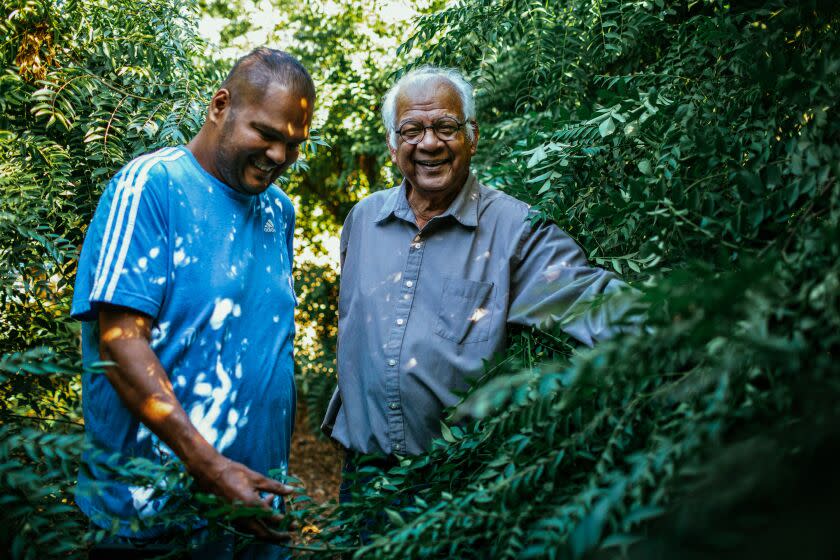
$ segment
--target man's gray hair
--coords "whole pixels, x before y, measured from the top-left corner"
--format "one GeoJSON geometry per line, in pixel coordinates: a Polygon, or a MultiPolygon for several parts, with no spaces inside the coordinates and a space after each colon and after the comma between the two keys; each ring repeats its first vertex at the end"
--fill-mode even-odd
{"type": "Polygon", "coordinates": [[[475,105],[472,86],[459,71],[454,69],[425,65],[410,71],[403,76],[388,90],[383,99],[381,112],[384,126],[386,130],[389,147],[395,147],[397,142],[396,121],[396,100],[400,92],[405,86],[419,84],[439,79],[445,79],[453,85],[460,98],[464,118],[467,124],[464,128],[466,137],[470,142],[474,141],[475,131],[471,123],[475,122],[475,105]]]}

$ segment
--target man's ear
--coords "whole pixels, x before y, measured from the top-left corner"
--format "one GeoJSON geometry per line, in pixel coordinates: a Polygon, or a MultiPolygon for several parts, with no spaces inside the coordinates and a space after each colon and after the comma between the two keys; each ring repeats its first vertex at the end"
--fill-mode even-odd
{"type": "Polygon", "coordinates": [[[468,125],[472,126],[474,133],[474,138],[471,143],[471,147],[470,151],[471,155],[475,155],[476,152],[480,134],[479,127],[477,121],[473,121],[468,125]]]}
{"type": "Polygon", "coordinates": [[[391,160],[394,165],[398,164],[397,163],[396,152],[396,147],[392,146],[391,139],[391,132],[387,130],[385,136],[386,141],[386,145],[388,146],[389,151],[391,160]]]}
{"type": "Polygon", "coordinates": [[[208,121],[218,124],[223,120],[227,112],[231,106],[230,90],[223,88],[217,91],[212,98],[209,106],[208,121]]]}

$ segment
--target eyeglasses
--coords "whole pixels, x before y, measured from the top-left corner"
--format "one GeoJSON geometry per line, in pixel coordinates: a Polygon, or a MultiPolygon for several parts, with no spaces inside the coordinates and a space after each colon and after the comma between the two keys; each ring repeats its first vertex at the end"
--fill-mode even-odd
{"type": "Polygon", "coordinates": [[[443,141],[449,141],[454,139],[459,131],[463,128],[467,121],[459,122],[455,119],[450,117],[442,117],[429,126],[425,126],[421,123],[416,121],[407,121],[396,131],[405,142],[414,145],[419,144],[423,139],[427,129],[432,129],[437,137],[443,141]]]}

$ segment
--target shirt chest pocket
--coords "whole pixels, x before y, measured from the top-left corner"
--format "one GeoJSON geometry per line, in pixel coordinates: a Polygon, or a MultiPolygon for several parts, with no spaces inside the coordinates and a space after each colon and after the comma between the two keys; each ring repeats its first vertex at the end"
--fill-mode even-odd
{"type": "Polygon", "coordinates": [[[480,282],[457,278],[444,277],[443,287],[435,329],[437,335],[460,344],[486,341],[489,337],[493,308],[494,284],[489,282],[480,282]]]}

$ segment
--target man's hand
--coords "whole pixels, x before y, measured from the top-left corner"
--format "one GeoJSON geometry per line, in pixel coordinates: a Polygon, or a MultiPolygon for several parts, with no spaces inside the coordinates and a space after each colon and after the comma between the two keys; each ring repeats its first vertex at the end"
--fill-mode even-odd
{"type": "MultiPolygon", "coordinates": [[[[106,375],[127,408],[167,445],[181,460],[203,490],[216,495],[229,502],[270,510],[275,496],[287,496],[294,490],[221,455],[194,427],[175,395],[168,376],[150,346],[152,319],[143,314],[129,309],[103,305],[99,313],[101,359],[115,363],[106,369],[106,375]]],[[[283,516],[275,515],[270,517],[249,519],[237,524],[257,537],[277,542],[289,540],[289,534],[272,528],[283,516]]]]}
{"type": "MultiPolygon", "coordinates": [[[[293,493],[294,489],[277,481],[264,476],[239,463],[219,455],[220,459],[216,464],[194,475],[200,488],[206,492],[214,494],[231,503],[237,503],[247,506],[261,508],[270,512],[276,496],[287,496],[293,493]]],[[[244,530],[262,539],[277,542],[287,542],[292,536],[287,532],[279,531],[271,526],[282,521],[282,514],[265,517],[246,519],[236,524],[244,530]]]]}

